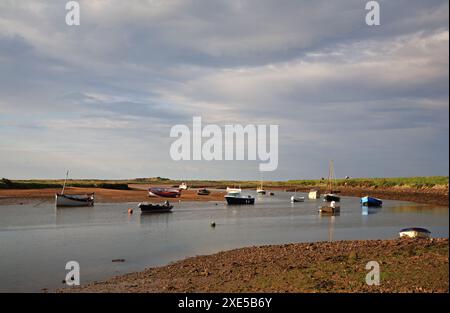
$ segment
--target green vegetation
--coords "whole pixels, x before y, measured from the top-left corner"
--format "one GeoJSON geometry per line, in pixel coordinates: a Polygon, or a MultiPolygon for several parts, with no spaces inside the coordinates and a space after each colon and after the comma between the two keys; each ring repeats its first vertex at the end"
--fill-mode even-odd
{"type": "MultiPolygon", "coordinates": [[[[436,186],[448,186],[449,180],[449,176],[432,176],[428,177],[411,177],[389,178],[362,178],[336,179],[336,186],[342,186],[372,188],[394,187],[429,188],[436,186]]],[[[182,181],[178,180],[172,180],[168,178],[158,177],[153,178],[139,178],[127,180],[68,180],[66,186],[71,187],[91,187],[126,190],[129,189],[128,184],[160,184],[176,186],[182,181]]],[[[0,182],[0,189],[24,189],[47,188],[61,188],[65,180],[11,180],[4,178],[0,182]]],[[[192,188],[206,187],[225,188],[228,186],[239,186],[242,188],[253,188],[261,183],[258,181],[238,181],[204,180],[189,180],[185,182],[192,188]]],[[[276,181],[265,181],[264,186],[268,188],[272,187],[293,188],[301,188],[326,187],[327,179],[318,179],[316,180],[298,180],[276,181]]]]}

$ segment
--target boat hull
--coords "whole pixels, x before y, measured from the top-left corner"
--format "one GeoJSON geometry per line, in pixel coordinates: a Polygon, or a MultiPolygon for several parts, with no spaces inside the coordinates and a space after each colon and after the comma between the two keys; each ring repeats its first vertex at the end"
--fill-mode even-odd
{"type": "Polygon", "coordinates": [[[365,196],[367,197],[362,197],[360,201],[363,206],[374,207],[381,207],[382,205],[382,201],[379,199],[371,197],[365,196]]]}
{"type": "Polygon", "coordinates": [[[149,196],[152,197],[158,197],[173,198],[180,197],[181,195],[181,191],[178,189],[158,188],[150,188],[149,191],[149,196]]]}
{"type": "Polygon", "coordinates": [[[199,191],[198,189],[197,195],[210,195],[210,191],[205,189],[200,189],[199,191]]]}
{"type": "Polygon", "coordinates": [[[402,239],[402,237],[417,238],[430,238],[431,234],[431,232],[426,229],[420,228],[406,228],[408,229],[404,229],[400,230],[399,235],[402,239]]]}
{"type": "Polygon", "coordinates": [[[55,200],[56,206],[61,207],[72,207],[93,206],[94,204],[94,194],[75,194],[71,195],[67,194],[56,194],[55,196],[55,200]]]}
{"type": "Polygon", "coordinates": [[[303,197],[301,197],[291,196],[291,203],[302,202],[304,202],[305,198],[303,197]]]}
{"type": "Polygon", "coordinates": [[[225,196],[225,198],[227,202],[227,204],[232,205],[253,205],[255,202],[255,198],[249,197],[243,197],[229,196],[225,196]]]}
{"type": "Polygon", "coordinates": [[[157,204],[140,203],[138,206],[141,210],[141,213],[160,213],[171,212],[172,208],[173,210],[173,205],[157,204]]]}
{"type": "Polygon", "coordinates": [[[331,201],[340,202],[340,197],[336,195],[332,194],[325,194],[324,197],[324,201],[331,202],[331,201]]]}

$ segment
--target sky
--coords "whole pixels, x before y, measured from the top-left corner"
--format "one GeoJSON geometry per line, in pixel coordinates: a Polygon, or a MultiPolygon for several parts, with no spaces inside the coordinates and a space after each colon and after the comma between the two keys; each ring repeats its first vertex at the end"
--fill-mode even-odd
{"type": "Polygon", "coordinates": [[[367,26],[365,0],[326,1],[272,0],[163,0],[92,0],[80,1],[80,26],[67,26],[64,0],[1,0],[0,5],[0,176],[14,179],[37,178],[62,178],[69,168],[71,178],[98,178],[111,179],[160,176],[178,179],[260,179],[259,161],[173,161],[168,152],[174,139],[169,136],[171,127],[180,123],[192,127],[193,116],[201,116],[203,124],[262,124],[279,126],[278,169],[264,173],[262,178],[277,180],[327,177],[329,160],[334,160],[336,177],[381,177],[449,175],[449,5],[447,0],[410,0],[380,1],[380,26],[367,26]]]}

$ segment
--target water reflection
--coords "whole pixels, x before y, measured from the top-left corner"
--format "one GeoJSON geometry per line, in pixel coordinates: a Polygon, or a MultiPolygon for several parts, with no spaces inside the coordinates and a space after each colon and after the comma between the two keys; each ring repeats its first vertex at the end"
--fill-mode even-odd
{"type": "Polygon", "coordinates": [[[381,211],[381,207],[375,207],[361,206],[361,211],[362,215],[367,216],[367,215],[376,214],[380,212],[381,211]]]}

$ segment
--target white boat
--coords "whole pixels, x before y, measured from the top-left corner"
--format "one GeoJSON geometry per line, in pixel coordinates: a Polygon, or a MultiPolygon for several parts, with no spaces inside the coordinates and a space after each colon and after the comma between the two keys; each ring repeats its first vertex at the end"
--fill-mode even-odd
{"type": "Polygon", "coordinates": [[[309,199],[319,199],[320,197],[320,191],[318,190],[313,189],[309,191],[308,196],[309,199]]]}
{"type": "Polygon", "coordinates": [[[92,194],[56,194],[55,197],[56,202],[56,206],[68,206],[72,207],[79,206],[93,206],[95,198],[94,193],[90,193],[92,194]]]}
{"type": "Polygon", "coordinates": [[[303,202],[305,199],[305,197],[301,196],[291,196],[291,203],[299,202],[303,202]]]}
{"type": "Polygon", "coordinates": [[[187,190],[188,188],[187,184],[184,182],[183,182],[179,185],[179,189],[183,190],[187,190]]]}
{"type": "Polygon", "coordinates": [[[55,202],[56,206],[67,206],[71,207],[82,206],[93,206],[95,198],[94,193],[86,194],[64,194],[64,192],[69,172],[70,171],[67,171],[66,176],[61,193],[57,194],[55,194],[55,202]]]}
{"type": "Polygon", "coordinates": [[[261,179],[260,188],[259,186],[256,190],[256,193],[260,195],[265,195],[266,193],[266,192],[263,187],[263,182],[261,179]]]}
{"type": "Polygon", "coordinates": [[[227,187],[226,191],[229,195],[230,193],[232,194],[241,193],[242,189],[241,191],[241,188],[233,188],[227,187]]]}
{"type": "Polygon", "coordinates": [[[431,232],[428,230],[423,228],[415,227],[410,227],[412,228],[407,228],[400,230],[399,235],[400,237],[419,238],[428,238],[431,236],[431,232]]]}

